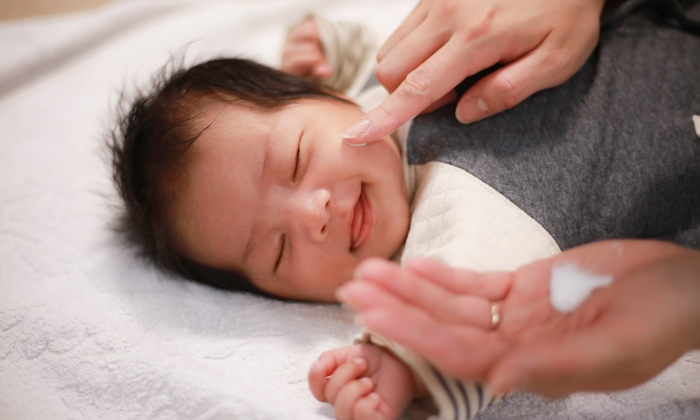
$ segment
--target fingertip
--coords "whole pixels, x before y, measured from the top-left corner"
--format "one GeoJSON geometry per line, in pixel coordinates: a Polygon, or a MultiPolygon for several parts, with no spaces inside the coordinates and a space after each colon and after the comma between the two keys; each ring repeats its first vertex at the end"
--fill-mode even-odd
{"type": "Polygon", "coordinates": [[[489,106],[483,98],[476,96],[470,96],[460,100],[456,109],[455,114],[456,119],[462,124],[470,124],[481,120],[491,115],[492,112],[489,106]]]}
{"type": "Polygon", "coordinates": [[[327,62],[323,62],[318,64],[314,67],[313,72],[316,77],[322,78],[326,78],[330,76],[332,72],[330,66],[327,62]]]}
{"type": "Polygon", "coordinates": [[[313,366],[317,363],[314,363],[311,368],[308,375],[308,381],[311,392],[318,401],[325,402],[327,401],[325,397],[324,392],[325,385],[327,381],[322,373],[319,369],[320,368],[313,366]]]}
{"type": "Polygon", "coordinates": [[[437,267],[440,263],[430,258],[415,258],[410,260],[406,263],[406,267],[412,271],[416,272],[419,274],[426,271],[431,271],[437,267]]]}
{"type": "Polygon", "coordinates": [[[369,119],[364,117],[346,129],[342,134],[342,138],[345,143],[352,146],[361,146],[367,143],[361,137],[368,129],[371,123],[369,119]]]}
{"type": "Polygon", "coordinates": [[[357,279],[363,279],[381,274],[387,269],[391,269],[395,267],[395,263],[379,258],[372,257],[366,259],[360,264],[356,268],[353,273],[353,277],[357,279]]]}
{"type": "Polygon", "coordinates": [[[365,310],[376,303],[375,295],[377,291],[377,287],[369,282],[362,280],[352,280],[344,285],[340,294],[341,303],[342,303],[352,310],[358,312],[365,310]]]}
{"type": "Polygon", "coordinates": [[[345,291],[344,286],[340,286],[342,287],[337,288],[335,292],[335,296],[338,301],[339,302],[346,305],[349,305],[347,294],[345,291]]]}
{"type": "Polygon", "coordinates": [[[366,396],[372,402],[376,404],[378,404],[381,402],[381,398],[377,392],[372,392],[366,396]]]}
{"type": "Polygon", "coordinates": [[[325,372],[326,370],[324,365],[322,361],[320,360],[316,360],[311,366],[309,372],[309,379],[315,378],[325,377],[325,372]]]}
{"type": "Polygon", "coordinates": [[[372,379],[368,377],[363,377],[359,379],[359,381],[362,385],[366,393],[367,392],[374,388],[374,383],[372,379]]]}
{"type": "Polygon", "coordinates": [[[362,370],[366,369],[368,365],[367,360],[361,357],[357,357],[352,360],[355,365],[362,370]]]}

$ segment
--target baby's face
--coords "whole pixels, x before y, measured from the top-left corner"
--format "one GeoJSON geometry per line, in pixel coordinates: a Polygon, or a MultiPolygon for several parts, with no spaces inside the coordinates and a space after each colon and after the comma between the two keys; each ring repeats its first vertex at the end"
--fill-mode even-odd
{"type": "Polygon", "coordinates": [[[282,297],[306,300],[335,301],[335,289],[351,277],[353,269],[364,259],[372,256],[389,257],[400,247],[408,231],[409,209],[399,150],[389,137],[359,148],[345,145],[341,140],[343,130],[361,117],[362,113],[356,106],[331,100],[309,99],[268,112],[243,105],[217,103],[209,107],[201,119],[203,127],[209,126],[192,146],[193,160],[187,175],[184,197],[176,209],[178,223],[176,227],[184,254],[201,263],[218,268],[242,270],[260,290],[282,297]]]}

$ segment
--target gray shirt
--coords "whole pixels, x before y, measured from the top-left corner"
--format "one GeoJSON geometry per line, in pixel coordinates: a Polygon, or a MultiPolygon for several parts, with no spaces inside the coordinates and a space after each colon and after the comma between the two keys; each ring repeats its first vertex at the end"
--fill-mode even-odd
{"type": "MultiPolygon", "coordinates": [[[[408,156],[411,164],[440,161],[462,168],[497,190],[538,222],[552,235],[562,250],[593,241],[612,238],[662,238],[700,249],[700,140],[695,134],[692,116],[700,113],[700,38],[662,21],[657,13],[643,8],[602,32],[599,46],[581,70],[563,85],[537,93],[518,106],[501,114],[467,126],[459,125],[454,116],[454,106],[415,119],[408,138],[408,156]]],[[[463,89],[476,80],[477,76],[464,81],[463,89]]]]}

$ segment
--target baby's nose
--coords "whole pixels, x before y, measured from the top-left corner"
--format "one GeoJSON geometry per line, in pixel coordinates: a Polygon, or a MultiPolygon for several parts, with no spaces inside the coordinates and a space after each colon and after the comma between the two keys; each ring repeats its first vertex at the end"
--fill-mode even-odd
{"type": "Polygon", "coordinates": [[[290,222],[302,231],[302,234],[306,236],[311,240],[315,242],[322,242],[327,236],[327,225],[330,217],[329,210],[331,195],[327,189],[319,189],[302,193],[295,202],[294,211],[291,212],[293,217],[290,222]]]}

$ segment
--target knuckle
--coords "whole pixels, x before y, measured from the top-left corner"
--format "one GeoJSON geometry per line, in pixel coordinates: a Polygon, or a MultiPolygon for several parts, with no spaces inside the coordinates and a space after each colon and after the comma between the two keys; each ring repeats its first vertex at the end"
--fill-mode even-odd
{"type": "Polygon", "coordinates": [[[375,70],[375,77],[382,85],[387,86],[390,90],[393,86],[395,89],[394,82],[394,76],[395,72],[388,68],[386,62],[380,62],[377,66],[375,70]]]}
{"type": "MultiPolygon", "coordinates": [[[[383,124],[387,126],[392,126],[397,125],[398,121],[397,113],[392,111],[397,109],[397,106],[392,101],[392,104],[386,105],[381,105],[373,110],[368,114],[369,118],[374,124],[379,123],[383,124]]],[[[392,99],[390,96],[390,100],[392,99]]],[[[403,104],[404,102],[400,102],[403,104]]]]}
{"type": "Polygon", "coordinates": [[[433,76],[429,70],[423,67],[419,67],[408,74],[403,83],[405,94],[411,98],[419,97],[422,98],[429,98],[431,93],[431,89],[433,85],[433,76]]]}
{"type": "Polygon", "coordinates": [[[513,107],[522,101],[522,90],[515,81],[506,74],[502,74],[494,79],[494,90],[499,98],[502,105],[506,109],[513,107]]]}
{"type": "Polygon", "coordinates": [[[580,68],[588,57],[588,53],[583,55],[572,52],[570,46],[566,44],[562,44],[555,47],[544,56],[541,61],[541,68],[547,69],[546,73],[551,75],[550,80],[549,87],[557,86],[564,82],[580,68]]]}
{"type": "Polygon", "coordinates": [[[560,50],[549,56],[549,60],[548,64],[553,68],[559,69],[562,72],[567,73],[573,70],[574,62],[572,55],[566,51],[560,50]]]}
{"type": "Polygon", "coordinates": [[[474,17],[471,24],[465,30],[461,32],[462,42],[465,43],[479,39],[489,34],[493,27],[496,14],[496,10],[492,7],[488,7],[486,10],[474,17]]]}
{"type": "Polygon", "coordinates": [[[444,0],[440,2],[440,5],[436,9],[436,16],[442,18],[448,18],[453,17],[455,13],[458,13],[461,5],[462,1],[456,0],[444,0]]]}

